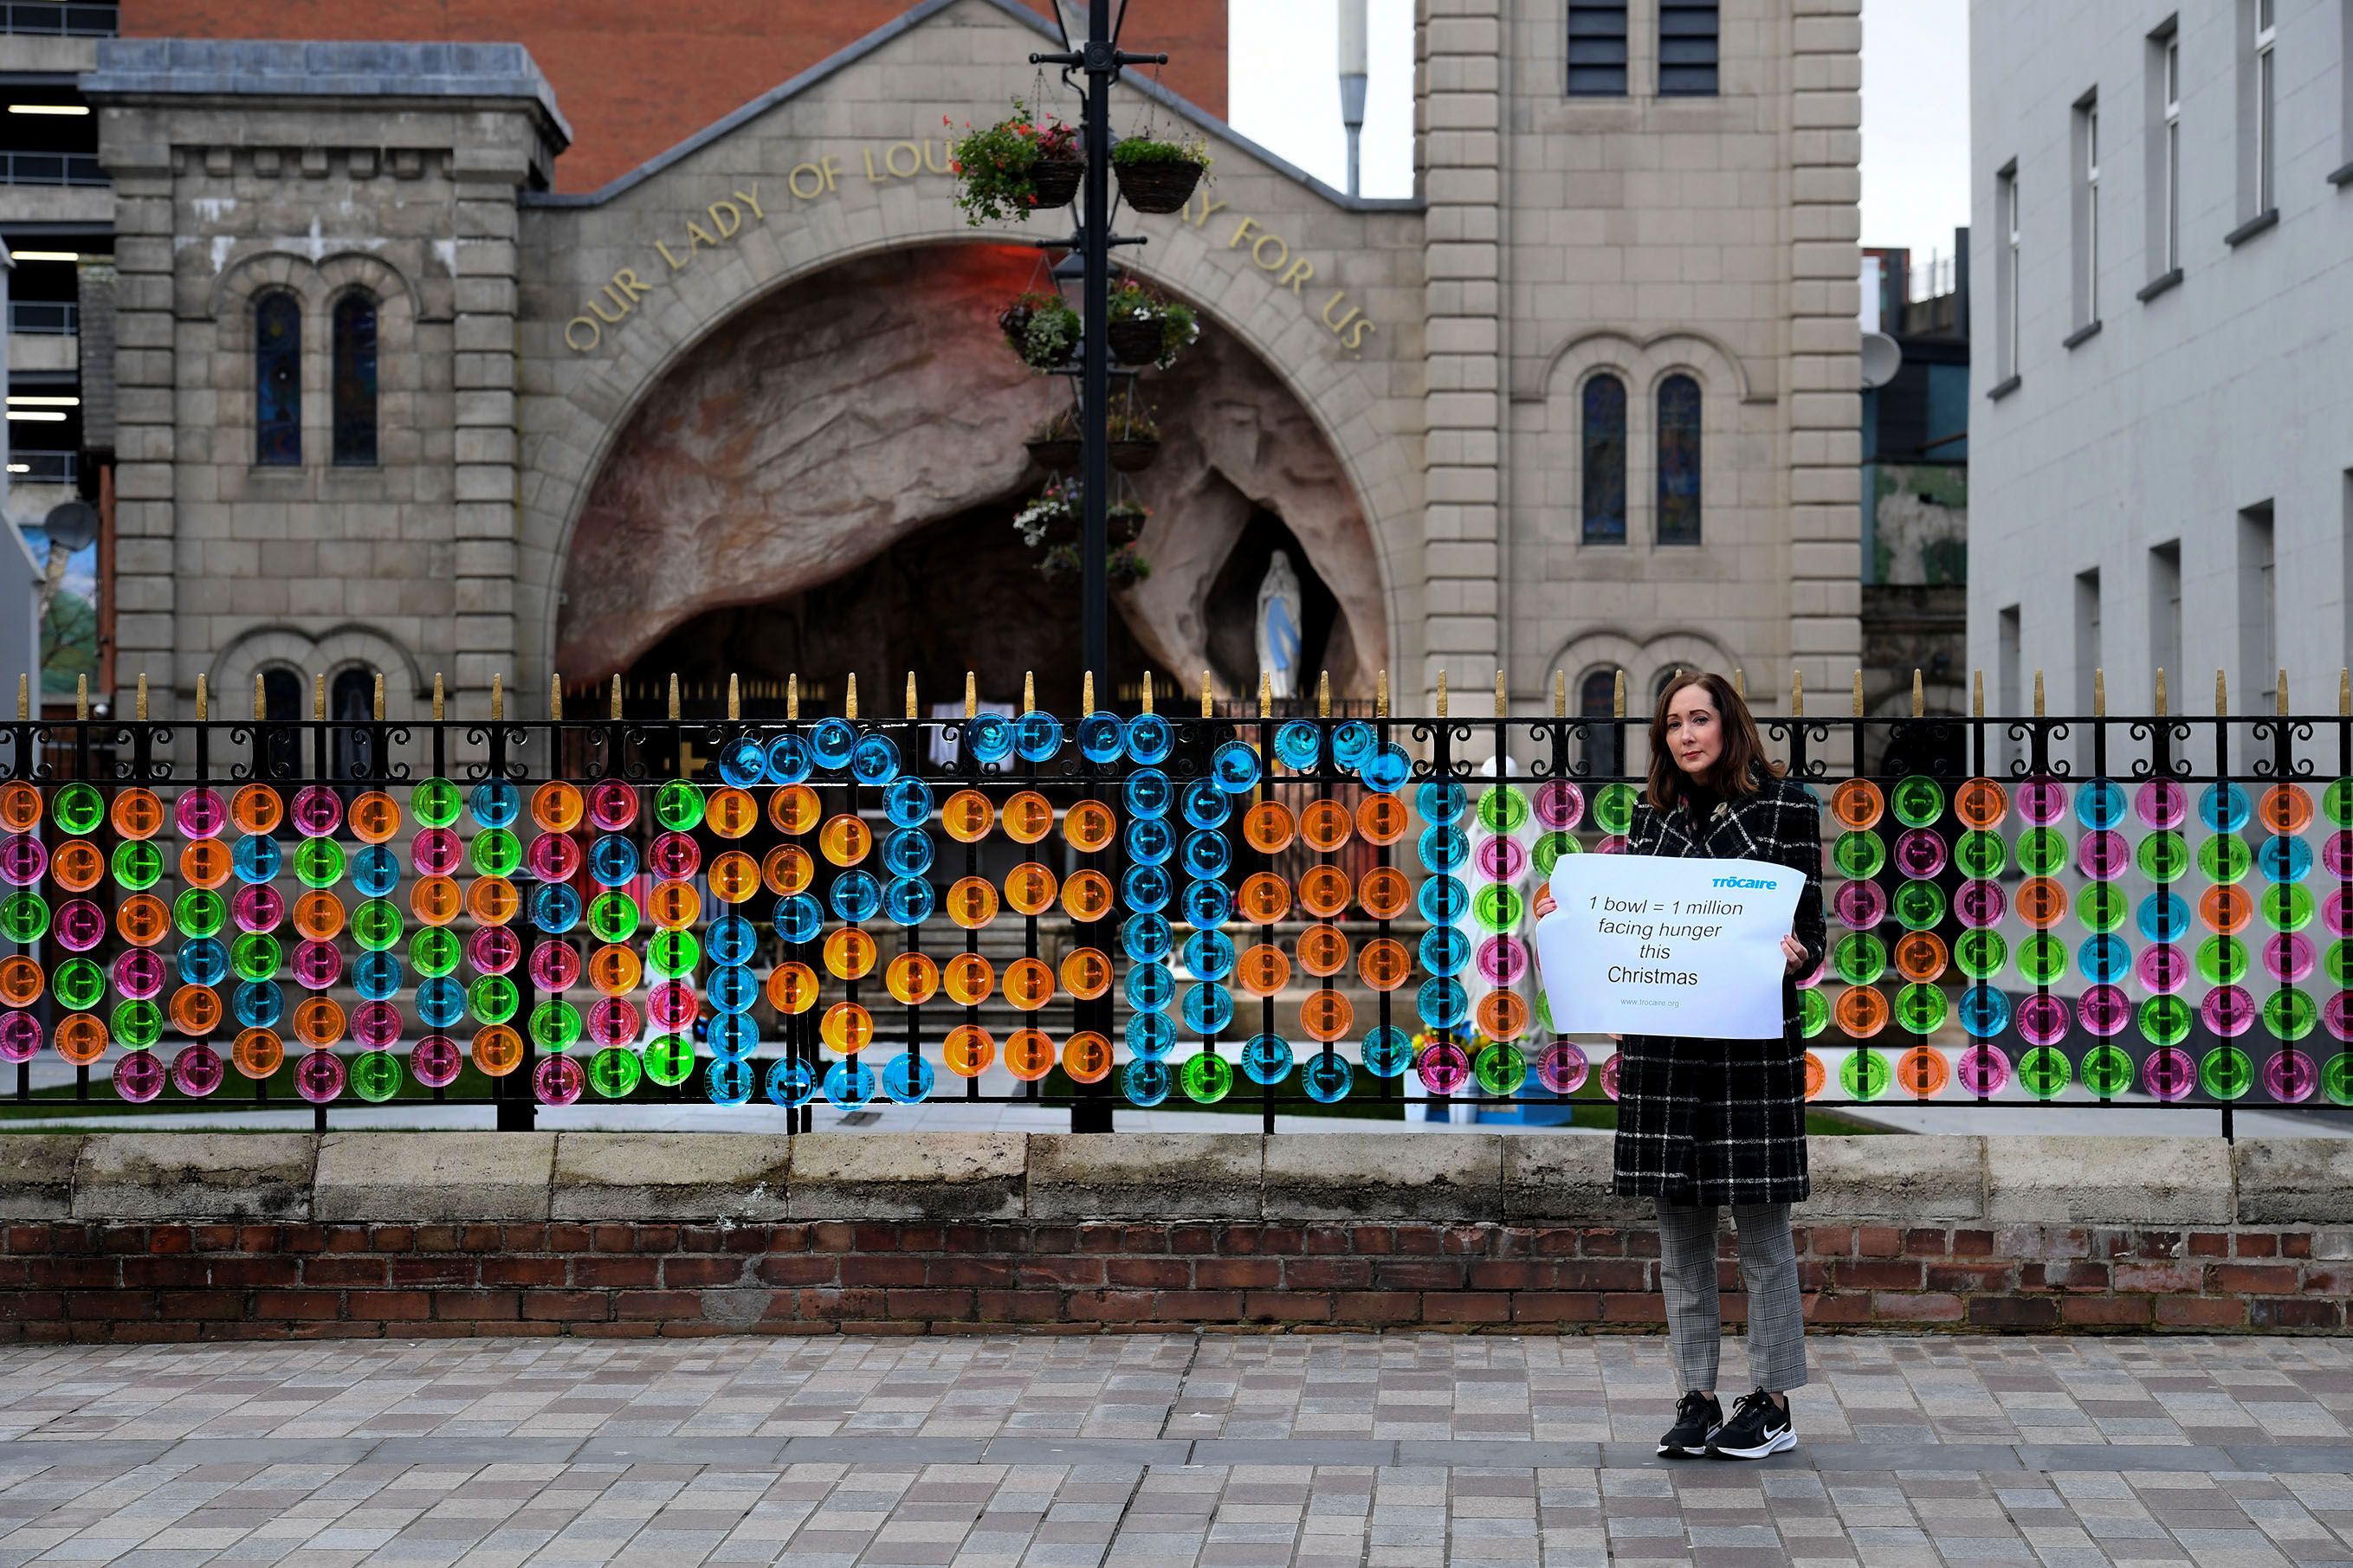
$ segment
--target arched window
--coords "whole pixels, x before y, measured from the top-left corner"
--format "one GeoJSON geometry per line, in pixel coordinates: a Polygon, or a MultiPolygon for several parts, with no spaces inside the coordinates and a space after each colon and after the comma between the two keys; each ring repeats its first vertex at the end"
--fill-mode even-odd
{"type": "Polygon", "coordinates": [[[1597,778],[1612,778],[1621,773],[1623,753],[1620,730],[1614,722],[1617,670],[1602,668],[1589,672],[1580,681],[1578,690],[1578,718],[1588,721],[1583,746],[1583,759],[1588,774],[1597,778]]]}
{"type": "Polygon", "coordinates": [[[1658,393],[1658,542],[1663,545],[1695,545],[1701,542],[1701,395],[1696,380],[1680,373],[1662,381],[1658,393]]]}
{"type": "Polygon", "coordinates": [[[332,754],[334,775],[341,780],[365,778],[373,773],[369,734],[366,729],[374,715],[374,672],[350,666],[338,672],[330,682],[329,716],[334,723],[332,754]]]}
{"type": "Polygon", "coordinates": [[[291,292],[278,290],[261,296],[255,308],[257,464],[263,466],[300,466],[301,462],[301,323],[300,301],[291,292]]]}
{"type": "Polygon", "coordinates": [[[352,292],[337,302],[332,317],[332,462],[339,466],[375,466],[377,461],[377,304],[370,295],[352,292]]]}
{"type": "Polygon", "coordinates": [[[1627,539],[1627,396],[1624,384],[1617,376],[1605,374],[1593,376],[1585,384],[1582,401],[1581,466],[1582,471],[1582,540],[1589,543],[1624,543],[1627,539]]]}

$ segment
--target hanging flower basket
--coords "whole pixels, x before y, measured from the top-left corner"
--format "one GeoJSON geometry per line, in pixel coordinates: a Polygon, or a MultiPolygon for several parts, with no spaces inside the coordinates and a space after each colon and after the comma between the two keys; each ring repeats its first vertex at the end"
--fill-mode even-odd
{"type": "Polygon", "coordinates": [[[1113,412],[1108,422],[1110,466],[1118,472],[1132,473],[1146,468],[1156,457],[1161,446],[1160,435],[1155,423],[1146,414],[1113,412]]]}
{"type": "Polygon", "coordinates": [[[1048,371],[1068,364],[1078,349],[1082,324],[1079,315],[1056,293],[1028,292],[999,314],[998,321],[1015,353],[1034,370],[1048,371]]]}
{"type": "Polygon", "coordinates": [[[1025,444],[1032,460],[1050,471],[1064,472],[1074,470],[1079,465],[1082,453],[1081,441],[1076,435],[1048,434],[1032,437],[1025,444]]]}
{"type": "Polygon", "coordinates": [[[1171,142],[1145,137],[1123,139],[1113,150],[1113,173],[1124,200],[1138,212],[1151,214],[1176,213],[1186,205],[1212,162],[1204,142],[1198,141],[1171,142]]]}
{"type": "Polygon", "coordinates": [[[1034,201],[1032,210],[1055,209],[1068,206],[1073,202],[1083,182],[1085,163],[1082,157],[1042,156],[1031,171],[1034,201]]]}
{"type": "MultiPolygon", "coordinates": [[[[1133,545],[1113,548],[1106,556],[1106,581],[1113,589],[1124,589],[1149,577],[1153,566],[1133,545]]],[[[1060,544],[1049,548],[1039,562],[1039,574],[1050,583],[1078,578],[1083,566],[1079,547],[1074,544],[1060,544]]]]}
{"type": "Polygon", "coordinates": [[[1011,115],[976,132],[969,127],[951,150],[950,168],[956,184],[955,201],[973,227],[987,221],[1019,221],[1033,208],[1067,205],[1076,191],[1079,174],[1067,173],[1062,165],[1071,165],[1082,172],[1077,129],[1054,119],[1038,120],[1022,100],[1015,99],[1011,115]],[[1046,199],[1067,180],[1070,187],[1057,199],[1046,199]],[[1039,188],[1041,170],[1049,189],[1039,188]]]}
{"type": "Polygon", "coordinates": [[[1170,367],[1185,348],[1198,340],[1199,329],[1195,312],[1183,303],[1156,295],[1134,279],[1125,279],[1110,292],[1107,340],[1114,356],[1124,365],[1170,367]]]}

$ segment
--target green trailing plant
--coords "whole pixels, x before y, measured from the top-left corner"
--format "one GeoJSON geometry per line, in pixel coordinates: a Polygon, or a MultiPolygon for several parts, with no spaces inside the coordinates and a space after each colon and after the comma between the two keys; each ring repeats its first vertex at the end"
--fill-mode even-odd
{"type": "Polygon", "coordinates": [[[991,220],[1019,220],[1041,204],[1036,175],[1040,163],[1074,163],[1081,160],[1077,128],[1055,119],[1034,117],[1024,100],[1015,99],[1011,114],[992,125],[975,130],[969,124],[952,148],[950,168],[957,185],[955,200],[972,227],[991,220]]]}
{"type": "Polygon", "coordinates": [[[1172,141],[1148,136],[1134,136],[1120,140],[1112,150],[1114,167],[1139,164],[1184,163],[1206,171],[1211,166],[1213,160],[1205,141],[1197,137],[1172,141]]]}
{"type": "Polygon", "coordinates": [[[1111,291],[1109,301],[1109,321],[1114,330],[1127,323],[1157,326],[1159,349],[1154,362],[1160,369],[1168,369],[1182,351],[1198,340],[1199,327],[1197,314],[1184,303],[1159,296],[1130,278],[1111,291]]]}
{"type": "Polygon", "coordinates": [[[999,314],[999,323],[1012,347],[1027,364],[1042,371],[1067,363],[1078,346],[1082,330],[1082,317],[1056,293],[1029,292],[999,314]]]}

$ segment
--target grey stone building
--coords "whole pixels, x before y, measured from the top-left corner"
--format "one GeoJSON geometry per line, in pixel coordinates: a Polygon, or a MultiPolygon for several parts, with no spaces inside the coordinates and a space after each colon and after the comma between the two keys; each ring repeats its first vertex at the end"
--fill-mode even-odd
{"type": "Polygon", "coordinates": [[[2147,710],[2156,666],[2168,670],[2174,710],[2211,711],[2214,672],[2226,671],[2235,710],[2260,710],[2284,667],[2299,710],[2328,709],[2353,637],[2353,10],[2337,0],[1972,0],[1973,278],[1969,637],[1971,661],[1987,671],[1989,700],[2017,712],[2042,670],[2052,711],[2087,712],[2099,669],[2114,710],[2147,710]]]}
{"type": "MultiPolygon", "coordinates": [[[[1065,647],[1008,520],[1042,480],[1020,442],[1063,395],[1008,354],[993,318],[1039,266],[1022,232],[968,228],[949,199],[945,137],[1030,89],[1044,23],[1008,0],[934,0],[593,195],[548,189],[569,132],[554,94],[520,46],[105,41],[80,89],[97,108],[116,240],[116,669],[188,699],[200,674],[227,694],[269,675],[385,671],[395,711],[413,707],[441,670],[459,695],[669,668],[923,680],[942,696],[973,666],[997,697],[1065,647]]],[[[1180,214],[1125,220],[1150,241],[1122,261],[1203,314],[1198,350],[1137,395],[1158,406],[1162,457],[1135,480],[1154,574],[1119,596],[1123,656],[1145,668],[1245,687],[1230,611],[1281,549],[1308,579],[1309,660],[1362,693],[1388,669],[1407,703],[1438,680],[1546,704],[1556,668],[1588,703],[1623,668],[1638,701],[1673,667],[1740,667],[1767,705],[1849,678],[1858,658],[1856,304],[1858,0],[1725,0],[1662,54],[1655,0],[1424,0],[1418,26],[1419,197],[1363,201],[1333,190],[1146,82],[1124,88],[1113,119],[1208,138],[1216,177],[1180,214]]]]}

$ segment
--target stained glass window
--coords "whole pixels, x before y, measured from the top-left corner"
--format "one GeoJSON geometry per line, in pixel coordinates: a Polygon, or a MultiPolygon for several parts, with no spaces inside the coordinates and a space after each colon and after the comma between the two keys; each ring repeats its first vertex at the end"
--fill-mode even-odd
{"type": "Polygon", "coordinates": [[[372,297],[351,293],[336,303],[332,324],[332,461],[339,466],[374,466],[377,461],[377,306],[372,297]]]}
{"type": "Polygon", "coordinates": [[[290,292],[278,291],[264,295],[256,305],[256,386],[257,463],[265,466],[300,466],[301,462],[301,306],[290,292]]]}
{"type": "Polygon", "coordinates": [[[1589,671],[1579,683],[1578,716],[1588,721],[1583,746],[1583,756],[1589,775],[1605,778],[1619,775],[1622,767],[1621,731],[1612,721],[1615,707],[1616,670],[1605,668],[1589,671]]]}
{"type": "Polygon", "coordinates": [[[1624,543],[1627,538],[1626,511],[1627,400],[1624,384],[1614,375],[1600,374],[1586,382],[1583,397],[1582,458],[1583,541],[1597,543],[1624,543]]]}
{"type": "Polygon", "coordinates": [[[1663,380],[1658,393],[1658,542],[1663,545],[1695,545],[1701,542],[1701,398],[1699,385],[1692,376],[1678,374],[1663,380]]]}

